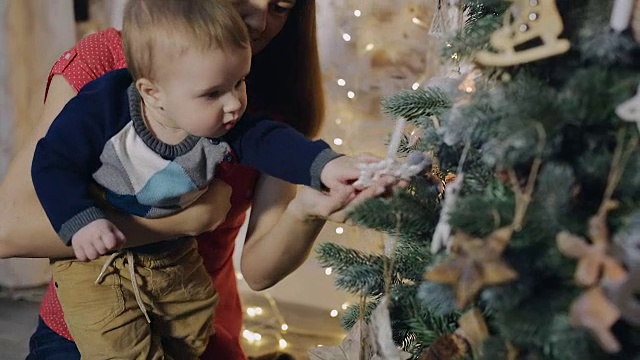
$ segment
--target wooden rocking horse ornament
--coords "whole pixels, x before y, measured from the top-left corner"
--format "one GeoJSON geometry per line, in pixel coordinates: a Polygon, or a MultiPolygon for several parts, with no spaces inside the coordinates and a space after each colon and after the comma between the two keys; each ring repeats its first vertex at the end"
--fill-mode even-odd
{"type": "Polygon", "coordinates": [[[570,41],[558,38],[563,30],[563,23],[554,0],[515,0],[512,6],[505,14],[503,27],[495,31],[490,38],[490,44],[496,52],[485,50],[478,52],[475,59],[479,64],[487,66],[510,66],[530,62],[564,53],[570,48],[570,41]],[[536,39],[540,39],[542,44],[528,49],[516,50],[516,47],[536,39]]]}

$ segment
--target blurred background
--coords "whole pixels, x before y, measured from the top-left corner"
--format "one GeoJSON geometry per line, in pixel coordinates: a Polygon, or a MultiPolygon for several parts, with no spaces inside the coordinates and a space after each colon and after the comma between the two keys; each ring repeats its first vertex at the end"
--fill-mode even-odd
{"type": "MultiPolygon", "coordinates": [[[[370,152],[384,157],[386,140],[394,125],[394,119],[385,118],[380,112],[379,100],[400,90],[420,87],[439,71],[438,41],[431,26],[439,0],[317,0],[318,35],[327,105],[327,116],[321,136],[337,151],[347,153],[370,152]]],[[[125,0],[0,0],[0,180],[13,154],[40,115],[46,77],[53,63],[82,36],[107,27],[121,28],[121,15],[125,0]]],[[[272,288],[256,294],[243,283],[241,275],[237,275],[245,309],[244,347],[249,355],[281,350],[292,354],[298,359],[306,359],[310,347],[338,344],[344,335],[340,325],[340,315],[348,303],[355,301],[334,288],[331,269],[322,269],[313,254],[299,270],[272,288]]],[[[38,304],[45,285],[49,280],[47,259],[0,259],[0,330],[0,353],[3,359],[23,359],[29,336],[36,324],[38,304]]],[[[385,238],[373,231],[328,223],[316,243],[333,242],[374,252],[381,252],[385,238]]],[[[236,262],[243,246],[241,239],[236,246],[236,262]]]]}

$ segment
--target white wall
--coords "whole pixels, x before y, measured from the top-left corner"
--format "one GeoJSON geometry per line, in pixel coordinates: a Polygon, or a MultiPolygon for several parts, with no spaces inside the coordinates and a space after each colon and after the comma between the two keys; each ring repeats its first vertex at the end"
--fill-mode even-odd
{"type": "MultiPolygon", "coordinates": [[[[61,54],[75,43],[75,31],[72,0],[0,0],[0,179],[3,177],[13,152],[27,134],[39,115],[42,107],[45,82],[49,69],[61,54]]],[[[0,286],[9,287],[29,287],[49,282],[48,259],[10,259],[0,261],[0,286]]],[[[7,206],[1,199],[0,206],[7,206]]]]}

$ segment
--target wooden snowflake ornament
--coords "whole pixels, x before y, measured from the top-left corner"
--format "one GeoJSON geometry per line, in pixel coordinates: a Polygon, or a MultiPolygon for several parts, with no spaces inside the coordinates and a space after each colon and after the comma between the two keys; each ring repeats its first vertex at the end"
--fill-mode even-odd
{"type": "Polygon", "coordinates": [[[609,234],[604,216],[592,216],[589,221],[589,227],[588,232],[591,243],[589,243],[580,237],[566,232],[560,232],[556,237],[557,246],[562,254],[568,257],[579,259],[577,268],[575,274],[575,279],[578,284],[585,286],[591,286],[596,284],[601,280],[612,282],[618,282],[625,277],[625,270],[615,259],[608,254],[609,248],[609,234]]]}
{"type": "Polygon", "coordinates": [[[573,302],[570,311],[570,321],[573,326],[579,326],[587,328],[594,336],[604,350],[609,353],[617,353],[620,349],[620,344],[611,332],[611,328],[616,321],[620,318],[620,312],[605,296],[600,287],[593,287],[573,302]]]}
{"type": "Polygon", "coordinates": [[[627,274],[623,280],[619,282],[602,284],[605,292],[610,301],[617,306],[621,313],[621,317],[629,324],[640,327],[640,237],[638,233],[638,227],[640,219],[640,213],[637,214],[626,230],[620,231],[616,234],[614,242],[617,256],[624,264],[628,270],[627,274]]]}
{"type": "Polygon", "coordinates": [[[563,30],[563,23],[554,0],[515,0],[512,6],[505,14],[503,27],[495,31],[490,38],[490,44],[497,52],[485,50],[479,52],[476,56],[476,62],[486,66],[511,66],[530,62],[557,55],[568,51],[571,43],[567,40],[558,38],[563,30]],[[522,50],[516,50],[516,48],[536,39],[543,41],[541,45],[522,50]]]}
{"type": "Polygon", "coordinates": [[[627,322],[633,326],[640,327],[640,266],[636,265],[635,267],[631,268],[624,280],[618,283],[609,283],[604,286],[608,298],[618,309],[622,318],[627,322]]]}
{"type": "Polygon", "coordinates": [[[435,266],[425,273],[424,278],[430,281],[452,285],[455,289],[457,308],[462,309],[472,301],[480,290],[485,286],[497,285],[509,282],[517,278],[517,273],[503,260],[501,256],[511,237],[513,229],[510,225],[496,230],[485,238],[476,238],[459,231],[455,235],[450,257],[442,263],[435,266]]]}

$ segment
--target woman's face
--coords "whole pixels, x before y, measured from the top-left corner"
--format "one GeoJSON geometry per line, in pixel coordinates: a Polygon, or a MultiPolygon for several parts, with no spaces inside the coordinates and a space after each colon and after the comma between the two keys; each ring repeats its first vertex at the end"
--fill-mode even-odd
{"type": "Polygon", "coordinates": [[[269,43],[282,29],[292,9],[297,0],[231,0],[233,6],[240,15],[248,28],[251,39],[252,54],[255,55],[265,48],[269,43]]]}

